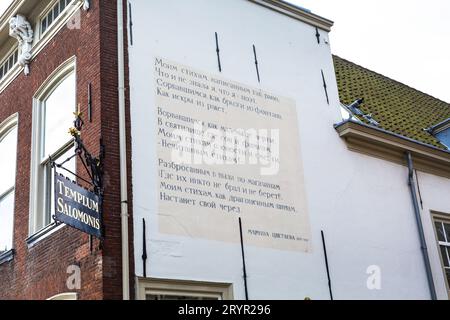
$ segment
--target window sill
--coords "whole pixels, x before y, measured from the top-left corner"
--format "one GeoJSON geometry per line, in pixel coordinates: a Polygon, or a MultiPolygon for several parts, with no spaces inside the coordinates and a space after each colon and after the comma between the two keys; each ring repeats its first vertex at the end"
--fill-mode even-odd
{"type": "Polygon", "coordinates": [[[0,254],[0,265],[1,265],[8,262],[12,261],[14,258],[15,252],[13,248],[12,250],[10,250],[0,254]]]}
{"type": "Polygon", "coordinates": [[[28,248],[30,248],[34,246],[38,243],[64,227],[66,225],[62,224],[53,223],[51,224],[32,235],[28,238],[27,237],[26,242],[28,246],[28,248]]]}

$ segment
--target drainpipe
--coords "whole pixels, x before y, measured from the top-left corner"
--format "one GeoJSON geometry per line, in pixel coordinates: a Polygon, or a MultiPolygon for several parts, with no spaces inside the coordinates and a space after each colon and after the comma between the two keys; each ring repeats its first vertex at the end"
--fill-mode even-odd
{"type": "Polygon", "coordinates": [[[416,190],[414,179],[414,170],[412,157],[410,152],[406,152],[406,156],[408,167],[408,184],[410,188],[411,195],[414,208],[415,216],[420,238],[421,248],[422,253],[426,271],[429,288],[432,300],[437,300],[436,292],[433,279],[430,260],[429,259],[427,247],[421,217],[416,190]]]}
{"type": "Polygon", "coordinates": [[[129,217],[128,212],[127,176],[127,161],[126,138],[126,123],[125,100],[125,75],[124,52],[124,19],[123,0],[117,0],[117,18],[118,32],[117,36],[118,44],[118,78],[119,110],[119,121],[120,173],[121,210],[122,259],[122,276],[123,300],[130,300],[129,275],[129,249],[128,220],[129,217]]]}

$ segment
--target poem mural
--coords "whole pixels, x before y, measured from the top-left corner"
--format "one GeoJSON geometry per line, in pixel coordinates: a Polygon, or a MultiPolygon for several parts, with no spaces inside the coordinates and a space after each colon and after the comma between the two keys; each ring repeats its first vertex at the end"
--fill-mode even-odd
{"type": "Polygon", "coordinates": [[[244,239],[246,244],[260,247],[307,252],[311,250],[309,225],[301,157],[296,106],[295,101],[210,74],[158,57],[154,59],[154,76],[156,95],[154,106],[157,124],[157,167],[159,229],[161,233],[228,242],[239,242],[237,218],[242,217],[244,239]]]}

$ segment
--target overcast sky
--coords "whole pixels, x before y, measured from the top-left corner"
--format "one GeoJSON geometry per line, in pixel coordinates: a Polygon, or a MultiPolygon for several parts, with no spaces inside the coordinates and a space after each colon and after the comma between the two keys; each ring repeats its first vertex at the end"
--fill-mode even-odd
{"type": "MultiPolygon", "coordinates": [[[[445,101],[450,102],[450,0],[296,0],[289,0],[295,4],[304,7],[335,22],[331,35],[331,43],[333,53],[430,94],[445,101]]],[[[7,7],[11,0],[0,0],[0,13],[7,7]]]]}
{"type": "Polygon", "coordinates": [[[314,13],[334,21],[335,24],[330,35],[333,53],[375,71],[392,78],[445,101],[450,102],[450,0],[297,0],[289,0],[295,4],[309,9],[314,13]]]}

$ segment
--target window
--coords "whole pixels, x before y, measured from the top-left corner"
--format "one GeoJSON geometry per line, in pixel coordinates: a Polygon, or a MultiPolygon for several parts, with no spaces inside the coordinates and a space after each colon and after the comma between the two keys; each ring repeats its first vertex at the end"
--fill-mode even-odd
{"type": "Polygon", "coordinates": [[[425,130],[439,140],[440,143],[444,145],[447,149],[450,149],[450,118],[449,118],[425,130]]]}
{"type": "MultiPolygon", "coordinates": [[[[71,59],[56,70],[35,96],[33,111],[33,132],[32,161],[32,178],[30,209],[30,230],[32,234],[52,224],[54,212],[53,198],[54,190],[54,173],[51,164],[52,160],[59,164],[64,163],[64,168],[74,173],[76,172],[76,158],[67,161],[74,153],[74,141],[68,132],[70,127],[73,127],[74,113],[76,109],[76,91],[75,60],[71,59]]],[[[59,171],[71,180],[77,179],[67,171],[59,171]]]]}
{"type": "Polygon", "coordinates": [[[438,138],[440,142],[444,145],[449,149],[450,149],[450,128],[447,129],[442,131],[438,133],[436,133],[436,138],[438,138]]]}
{"type": "Polygon", "coordinates": [[[0,65],[0,80],[2,80],[9,72],[18,61],[18,48],[15,48],[12,53],[9,54],[6,58],[0,65]]]}
{"type": "Polygon", "coordinates": [[[187,281],[183,281],[159,279],[139,279],[139,286],[140,290],[139,295],[139,299],[144,300],[229,300],[233,299],[232,294],[232,285],[230,284],[187,281]]]}
{"type": "Polygon", "coordinates": [[[17,132],[17,116],[14,115],[3,122],[0,126],[0,194],[0,256],[13,248],[13,232],[14,210],[15,181],[16,177],[17,132]]]}
{"type": "Polygon", "coordinates": [[[438,218],[435,218],[435,225],[440,252],[445,275],[447,283],[447,288],[450,294],[450,220],[442,220],[438,218]]]}
{"type": "Polygon", "coordinates": [[[44,16],[41,20],[40,25],[41,31],[41,35],[45,33],[49,28],[58,18],[65,10],[73,0],[59,0],[54,4],[44,16]]]}

